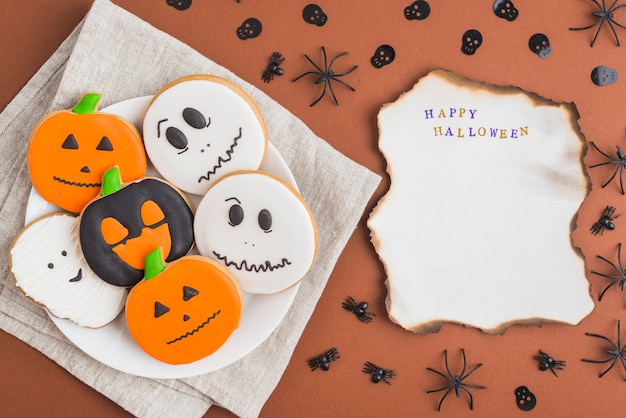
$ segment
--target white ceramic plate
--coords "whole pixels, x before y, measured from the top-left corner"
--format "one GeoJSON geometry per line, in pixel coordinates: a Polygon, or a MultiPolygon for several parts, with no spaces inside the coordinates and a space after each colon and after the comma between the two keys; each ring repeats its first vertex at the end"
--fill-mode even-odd
{"type": "MultiPolygon", "coordinates": [[[[208,357],[186,365],[172,365],[161,362],[146,354],[135,342],[129,333],[123,312],[111,323],[99,329],[91,329],[79,326],[71,321],[57,318],[50,314],[51,318],[60,331],[79,348],[93,358],[113,368],[130,374],[153,378],[181,378],[190,377],[214,371],[240,359],[254,349],[270,335],[282,320],[294,300],[299,285],[297,285],[278,293],[266,295],[244,293],[244,311],[240,326],[220,349],[208,357]]],[[[127,100],[102,109],[103,112],[117,114],[134,124],[141,131],[142,120],[152,96],[146,96],[127,100]]],[[[261,169],[276,175],[297,187],[294,177],[280,154],[270,142],[261,169]]],[[[45,201],[32,188],[26,212],[26,223],[48,213],[61,210],[59,208],[45,201]]],[[[188,196],[195,209],[200,199],[200,196],[188,196]]],[[[153,168],[149,168],[148,175],[157,175],[153,168]]]]}

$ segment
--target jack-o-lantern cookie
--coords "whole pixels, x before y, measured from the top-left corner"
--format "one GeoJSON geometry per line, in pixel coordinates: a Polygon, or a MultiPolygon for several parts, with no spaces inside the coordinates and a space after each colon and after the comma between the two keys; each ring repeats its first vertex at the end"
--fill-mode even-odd
{"type": "Polygon", "coordinates": [[[155,248],[161,247],[166,261],[172,261],[187,254],[193,245],[193,213],[185,197],[176,189],[161,179],[147,177],[127,184],[121,184],[119,167],[114,167],[103,174],[102,196],[89,203],[81,213],[79,227],[80,244],[86,260],[91,269],[103,280],[114,285],[128,287],[134,285],[143,278],[144,262],[146,255],[155,248]]]}
{"type": "Polygon", "coordinates": [[[249,293],[269,294],[281,291],[299,282],[312,266],[317,248],[317,228],[310,209],[296,190],[281,179],[260,171],[242,171],[223,177],[212,186],[201,201],[197,209],[194,226],[197,247],[200,253],[224,264],[235,276],[243,290],[249,293]]]}
{"type": "Polygon", "coordinates": [[[72,321],[82,326],[93,328],[101,327],[112,321],[123,309],[127,293],[126,289],[111,285],[98,278],[90,269],[84,259],[76,238],[77,217],[64,213],[54,213],[35,220],[25,227],[16,237],[10,251],[10,266],[16,285],[30,298],[46,307],[54,316],[72,321]]]}
{"type": "Polygon", "coordinates": [[[242,89],[225,79],[208,75],[195,75],[179,79],[163,87],[154,97],[147,110],[143,125],[143,134],[147,154],[157,170],[164,178],[186,192],[203,195],[219,177],[237,170],[256,169],[261,165],[267,146],[267,131],[261,114],[257,106],[242,89]]]}
{"type": "Polygon", "coordinates": [[[145,176],[147,165],[146,156],[141,139],[137,130],[133,125],[118,116],[97,111],[97,106],[101,96],[95,93],[87,93],[73,109],[54,112],[43,118],[33,132],[28,149],[28,165],[32,184],[42,198],[72,213],[79,213],[87,203],[97,196],[101,186],[101,180],[103,172],[113,166],[118,165],[123,173],[123,182],[132,181],[145,176]]]}
{"type": "Polygon", "coordinates": [[[200,256],[186,256],[166,265],[164,264],[160,249],[156,249],[148,254],[145,261],[145,279],[137,284],[130,292],[126,306],[126,319],[129,331],[139,346],[147,353],[158,360],[171,364],[186,364],[203,358],[213,353],[223,345],[238,326],[242,317],[243,299],[238,284],[226,268],[209,258],[200,256]]]}

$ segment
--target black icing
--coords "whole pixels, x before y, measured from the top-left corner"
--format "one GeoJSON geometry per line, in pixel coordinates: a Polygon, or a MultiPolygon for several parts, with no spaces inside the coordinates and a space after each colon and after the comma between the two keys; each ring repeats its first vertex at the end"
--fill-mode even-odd
{"type": "Polygon", "coordinates": [[[145,226],[141,218],[141,207],[146,200],[151,200],[158,204],[163,212],[172,239],[170,253],[165,261],[170,262],[186,254],[194,244],[193,225],[193,212],[181,194],[166,182],[152,178],[146,178],[140,181],[131,183],[114,193],[94,201],[85,208],[80,218],[79,231],[80,244],[89,267],[102,279],[111,284],[126,287],[133,286],[143,278],[143,270],[136,269],[128,265],[113,252],[113,247],[105,242],[100,229],[102,219],[112,217],[121,223],[129,230],[128,239],[139,237],[145,226]]]}

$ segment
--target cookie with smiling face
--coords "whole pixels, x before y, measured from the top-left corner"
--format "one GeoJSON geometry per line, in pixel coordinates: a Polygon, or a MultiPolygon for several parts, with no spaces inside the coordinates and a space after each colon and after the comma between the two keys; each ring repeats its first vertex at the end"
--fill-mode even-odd
{"type": "Polygon", "coordinates": [[[93,273],[86,263],[76,238],[77,217],[64,213],[55,213],[38,219],[27,225],[15,239],[10,252],[10,268],[16,284],[26,296],[47,307],[50,312],[57,317],[71,320],[82,326],[93,328],[101,327],[114,320],[124,307],[127,293],[125,289],[106,283],[93,273]]]}
{"type": "Polygon", "coordinates": [[[157,170],[164,178],[188,193],[203,195],[216,180],[224,175],[238,170],[257,169],[262,162],[267,146],[267,131],[261,114],[255,103],[242,89],[225,79],[208,75],[195,75],[179,79],[163,87],[155,96],[147,109],[143,124],[144,141],[147,154],[157,170]]]}
{"type": "Polygon", "coordinates": [[[238,280],[242,290],[250,293],[267,294],[279,292],[299,282],[311,267],[317,250],[317,231],[315,221],[309,208],[297,191],[281,179],[261,171],[244,171],[231,174],[220,179],[210,188],[198,206],[194,223],[194,231],[199,252],[224,264],[238,280]]]}

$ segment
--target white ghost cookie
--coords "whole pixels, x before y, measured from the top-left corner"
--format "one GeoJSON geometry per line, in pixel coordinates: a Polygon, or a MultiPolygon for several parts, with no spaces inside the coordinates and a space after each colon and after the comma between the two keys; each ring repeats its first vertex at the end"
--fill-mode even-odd
{"type": "Polygon", "coordinates": [[[143,133],[146,152],[157,171],[167,180],[188,193],[203,195],[220,176],[239,170],[257,169],[261,165],[267,146],[267,131],[261,114],[255,103],[242,89],[225,79],[208,75],[195,75],[179,79],[165,86],[155,95],[146,112],[143,124],[143,133]]]}
{"type": "Polygon", "coordinates": [[[123,288],[108,284],[95,275],[86,264],[77,239],[77,217],[62,213],[55,213],[37,219],[26,226],[14,240],[10,253],[10,266],[16,285],[30,298],[46,307],[54,316],[72,321],[82,326],[93,328],[101,327],[114,320],[124,307],[127,291],[123,288]]]}
{"type": "Polygon", "coordinates": [[[317,229],[312,213],[298,192],[281,179],[270,174],[258,171],[242,171],[223,177],[212,186],[199,204],[194,223],[194,232],[199,252],[224,264],[236,278],[244,292],[267,294],[279,292],[299,282],[311,267],[317,250],[317,229]]]}

